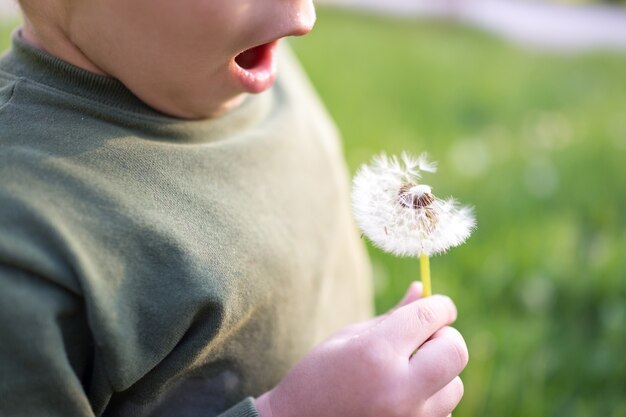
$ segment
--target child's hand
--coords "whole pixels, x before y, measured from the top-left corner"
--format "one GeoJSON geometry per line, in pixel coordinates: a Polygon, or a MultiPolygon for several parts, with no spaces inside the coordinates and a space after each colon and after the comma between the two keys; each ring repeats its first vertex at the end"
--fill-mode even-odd
{"type": "Polygon", "coordinates": [[[257,399],[256,403],[262,417],[389,417],[444,417],[449,415],[463,396],[463,385],[458,375],[466,366],[468,359],[467,347],[459,332],[448,326],[456,319],[456,308],[449,298],[437,295],[416,301],[421,292],[417,285],[413,285],[399,306],[385,315],[344,329],[318,346],[298,363],[278,386],[257,399]]]}

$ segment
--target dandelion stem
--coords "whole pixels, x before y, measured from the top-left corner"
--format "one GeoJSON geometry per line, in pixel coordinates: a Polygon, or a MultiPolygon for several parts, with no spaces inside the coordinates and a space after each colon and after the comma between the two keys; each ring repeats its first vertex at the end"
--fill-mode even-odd
{"type": "Polygon", "coordinates": [[[420,257],[420,261],[421,279],[423,286],[423,290],[422,297],[427,297],[432,295],[430,273],[429,256],[422,254],[420,257]]]}

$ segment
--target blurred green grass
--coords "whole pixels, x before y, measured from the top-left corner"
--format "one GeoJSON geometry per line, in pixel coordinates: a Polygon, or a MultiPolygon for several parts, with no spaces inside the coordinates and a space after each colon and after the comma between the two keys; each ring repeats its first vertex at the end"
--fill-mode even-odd
{"type": "MultiPolygon", "coordinates": [[[[426,151],[441,164],[438,174],[424,178],[442,197],[451,195],[475,207],[479,227],[466,244],[431,260],[434,290],[454,297],[460,313],[456,326],[464,333],[472,356],[463,377],[467,393],[454,416],[597,416],[626,417],[626,105],[626,56],[601,53],[580,55],[550,54],[518,48],[480,32],[441,22],[427,23],[320,9],[317,28],[309,36],[291,42],[344,136],[346,157],[352,172],[378,152],[426,151]]],[[[417,260],[398,259],[369,247],[376,275],[378,311],[384,311],[400,299],[409,281],[419,278],[417,260]]]]}
{"type": "Polygon", "coordinates": [[[20,22],[16,19],[8,20],[5,18],[3,19],[0,15],[0,51],[3,51],[9,47],[10,43],[10,35],[13,30],[18,26],[20,22]]]}
{"type": "MultiPolygon", "coordinates": [[[[382,149],[388,153],[428,151],[440,164],[439,174],[425,178],[440,196],[452,195],[476,208],[479,228],[466,244],[431,260],[434,290],[454,297],[460,313],[456,326],[466,336],[472,358],[463,376],[467,393],[454,416],[534,417],[543,416],[626,416],[626,177],[626,56],[598,53],[577,56],[539,53],[517,48],[479,32],[446,24],[395,20],[321,9],[314,33],[291,42],[344,136],[346,157],[352,171],[382,149]]],[[[398,301],[410,281],[419,278],[417,260],[395,258],[369,247],[375,271],[377,310],[383,312],[398,301]]],[[[8,46],[8,33],[18,22],[0,22],[0,51],[8,46]]]]}

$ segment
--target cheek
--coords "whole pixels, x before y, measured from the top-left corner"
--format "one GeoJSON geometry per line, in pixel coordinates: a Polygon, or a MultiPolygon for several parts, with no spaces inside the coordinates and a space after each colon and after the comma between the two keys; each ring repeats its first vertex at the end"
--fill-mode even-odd
{"type": "Polygon", "coordinates": [[[259,15],[259,0],[183,0],[175,3],[170,0],[159,0],[167,2],[171,13],[171,18],[166,19],[173,25],[174,30],[169,31],[172,36],[181,36],[194,42],[200,46],[209,44],[213,45],[217,51],[232,53],[241,45],[245,43],[255,29],[255,21],[259,15]],[[187,7],[181,6],[181,4],[187,5],[187,7]]]}
{"type": "Polygon", "coordinates": [[[224,64],[236,53],[236,30],[238,23],[229,9],[216,7],[209,1],[195,1],[187,0],[176,2],[159,0],[154,3],[154,7],[145,6],[147,1],[130,1],[121,6],[120,0],[116,0],[109,3],[101,1],[102,7],[93,7],[81,14],[75,14],[73,31],[79,48],[91,56],[98,66],[115,77],[123,63],[126,72],[134,67],[135,72],[153,71],[157,68],[169,67],[168,72],[191,66],[204,70],[224,64]]]}

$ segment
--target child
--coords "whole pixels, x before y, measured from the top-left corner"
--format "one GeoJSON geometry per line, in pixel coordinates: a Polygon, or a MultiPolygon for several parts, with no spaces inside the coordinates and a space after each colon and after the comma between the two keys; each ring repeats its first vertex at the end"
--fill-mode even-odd
{"type": "Polygon", "coordinates": [[[0,62],[0,416],[260,416],[264,417],[351,416],[447,416],[463,396],[459,375],[468,358],[462,336],[450,327],[457,313],[449,298],[435,296],[420,300],[420,286],[412,285],[400,306],[387,315],[364,322],[371,312],[371,293],[366,256],[351,219],[346,173],[335,131],[288,50],[277,44],[285,36],[306,34],[315,23],[311,0],[106,0],[21,0],[25,24],[14,36],[12,49],[0,62]]]}

